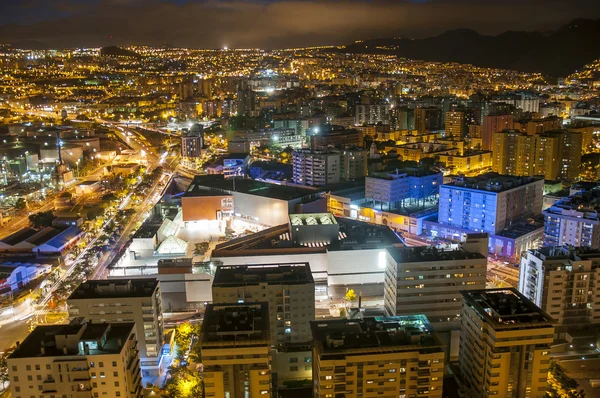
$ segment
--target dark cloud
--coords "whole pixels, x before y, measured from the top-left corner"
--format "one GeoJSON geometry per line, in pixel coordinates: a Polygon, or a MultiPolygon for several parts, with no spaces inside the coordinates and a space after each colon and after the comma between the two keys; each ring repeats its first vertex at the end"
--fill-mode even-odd
{"type": "Polygon", "coordinates": [[[446,30],[458,28],[471,28],[487,34],[495,34],[508,30],[552,30],[577,17],[600,18],[599,0],[438,0],[376,1],[340,0],[336,1],[302,0],[265,1],[217,0],[79,0],[0,0],[9,3],[0,19],[0,41],[39,40],[54,46],[100,46],[109,44],[126,45],[140,44],[157,45],[165,42],[180,46],[216,48],[226,45],[233,47],[289,47],[311,45],[346,43],[363,38],[399,36],[422,37],[441,33],[446,30]]]}

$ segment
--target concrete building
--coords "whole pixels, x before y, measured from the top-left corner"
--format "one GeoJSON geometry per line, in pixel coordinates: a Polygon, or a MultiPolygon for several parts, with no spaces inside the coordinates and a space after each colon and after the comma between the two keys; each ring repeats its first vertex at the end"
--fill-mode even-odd
{"type": "Polygon", "coordinates": [[[435,107],[421,107],[414,110],[415,119],[415,129],[421,132],[429,131],[433,131],[442,129],[442,109],[435,107]]]}
{"type": "Polygon", "coordinates": [[[331,184],[339,183],[341,175],[340,153],[336,152],[309,150],[298,150],[293,152],[293,181],[297,184],[311,186],[325,186],[331,184]]]}
{"type": "Polygon", "coordinates": [[[598,200],[600,197],[600,188],[593,188],[587,191],[579,192],[572,195],[558,200],[551,206],[543,211],[544,221],[544,245],[551,246],[562,246],[569,245],[575,247],[588,247],[596,249],[600,248],[600,221],[598,214],[600,207],[598,200]]]}
{"type": "Polygon", "coordinates": [[[450,111],[445,113],[445,133],[446,137],[456,137],[461,138],[466,135],[466,130],[465,113],[461,111],[450,111]]]}
{"type": "Polygon", "coordinates": [[[388,210],[397,209],[413,204],[423,204],[428,201],[433,201],[437,199],[439,189],[443,182],[443,176],[441,172],[435,173],[423,168],[411,169],[396,170],[395,172],[379,173],[371,173],[365,180],[365,200],[373,202],[370,204],[375,208],[388,210]]]}
{"type": "Polygon", "coordinates": [[[461,290],[476,290],[485,288],[486,278],[488,234],[473,234],[467,236],[467,241],[461,244],[458,250],[438,250],[434,247],[395,247],[387,249],[385,275],[384,308],[385,314],[389,316],[410,314],[415,312],[425,314],[438,331],[457,330],[460,324],[461,290]]]}
{"type": "Polygon", "coordinates": [[[326,150],[332,147],[337,148],[341,148],[347,146],[356,146],[362,149],[364,142],[364,133],[357,129],[346,129],[341,126],[329,125],[321,125],[313,127],[309,130],[310,136],[310,148],[314,150],[326,150]]]}
{"type": "Polygon", "coordinates": [[[194,124],[190,131],[185,134],[182,134],[181,139],[181,156],[185,158],[199,158],[202,154],[202,149],[204,146],[204,139],[203,126],[199,124],[194,124]]]}
{"type": "Polygon", "coordinates": [[[511,114],[503,114],[501,115],[487,115],[483,117],[483,121],[481,133],[481,137],[482,141],[480,149],[485,150],[492,150],[492,146],[493,134],[507,129],[513,129],[514,124],[513,115],[511,114]]]}
{"type": "Polygon", "coordinates": [[[472,398],[490,397],[513,398],[529,397],[541,398],[546,397],[548,370],[550,365],[550,345],[553,341],[554,332],[553,319],[515,289],[472,290],[463,292],[462,322],[461,330],[459,364],[461,381],[460,390],[462,396],[472,398]]]}
{"type": "Polygon", "coordinates": [[[521,220],[540,214],[542,208],[544,179],[536,177],[518,177],[489,173],[475,177],[466,177],[456,178],[454,182],[441,185],[440,192],[438,223],[442,224],[459,227],[476,232],[487,232],[491,234],[497,234],[521,220]]]}
{"type": "Polygon", "coordinates": [[[162,351],[164,339],[160,285],[156,279],[125,279],[89,280],[79,285],[67,300],[70,320],[81,317],[90,322],[99,323],[103,322],[118,323],[135,322],[135,332],[138,337],[138,346],[142,376],[157,376],[162,359],[162,351]]]}
{"type": "Polygon", "coordinates": [[[355,125],[373,125],[379,123],[386,124],[390,124],[390,105],[386,103],[381,104],[362,104],[356,105],[355,120],[355,125]]]}
{"type": "Polygon", "coordinates": [[[136,329],[134,323],[111,324],[107,323],[86,323],[81,317],[73,320],[67,325],[48,325],[36,327],[6,360],[12,397],[17,398],[44,397],[109,397],[142,398],[142,385],[137,347],[136,329]]]}
{"type": "Polygon", "coordinates": [[[311,341],[311,335],[309,321],[315,320],[315,286],[309,263],[262,264],[219,266],[216,270],[212,288],[213,304],[237,302],[242,303],[269,302],[269,317],[271,344],[278,349],[286,344],[305,343],[311,341]]]}
{"type": "Polygon", "coordinates": [[[441,398],[445,356],[442,344],[433,333],[425,315],[407,315],[403,316],[367,318],[358,320],[324,320],[311,322],[314,343],[313,354],[313,387],[314,397],[320,398],[333,397],[410,397],[423,396],[441,398]]]}
{"type": "Polygon", "coordinates": [[[576,132],[557,131],[531,135],[513,130],[505,130],[493,134],[493,171],[503,174],[522,176],[542,175],[548,180],[574,180],[580,172],[582,145],[581,134],[576,132]]]}
{"type": "Polygon", "coordinates": [[[574,248],[562,246],[548,246],[533,250],[528,250],[521,259],[519,277],[519,291],[557,321],[556,330],[559,339],[565,339],[564,333],[569,330],[584,328],[593,323],[600,323],[600,297],[596,297],[594,289],[600,279],[600,269],[596,267],[600,259],[600,253],[599,249],[579,248],[574,248]]]}
{"type": "Polygon", "coordinates": [[[340,156],[340,172],[342,180],[351,181],[362,179],[367,175],[368,171],[367,166],[368,154],[369,152],[365,149],[354,147],[350,147],[341,151],[340,156]]]}
{"type": "Polygon", "coordinates": [[[271,384],[271,340],[269,334],[269,326],[268,303],[239,304],[209,304],[206,309],[202,326],[202,335],[200,340],[204,370],[204,392],[206,397],[253,398],[268,398],[272,397],[271,384]]]}

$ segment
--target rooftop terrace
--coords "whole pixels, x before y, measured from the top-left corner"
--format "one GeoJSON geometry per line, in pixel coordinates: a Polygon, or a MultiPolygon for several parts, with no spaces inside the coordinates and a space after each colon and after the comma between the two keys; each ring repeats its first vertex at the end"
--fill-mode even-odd
{"type": "Polygon", "coordinates": [[[283,264],[249,265],[218,266],[214,278],[213,287],[217,286],[224,287],[228,286],[255,285],[260,283],[289,285],[294,284],[309,284],[314,283],[313,277],[308,263],[301,263],[297,264],[291,263],[283,264]]]}

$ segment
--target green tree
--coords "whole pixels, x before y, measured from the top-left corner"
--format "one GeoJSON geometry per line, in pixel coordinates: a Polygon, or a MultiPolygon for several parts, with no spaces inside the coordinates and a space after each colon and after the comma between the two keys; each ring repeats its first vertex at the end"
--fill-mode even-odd
{"type": "Polygon", "coordinates": [[[29,220],[31,224],[34,228],[38,228],[49,227],[52,225],[52,221],[56,218],[52,211],[46,211],[44,212],[40,212],[33,214],[29,216],[29,220]]]}
{"type": "Polygon", "coordinates": [[[25,199],[23,198],[18,198],[15,204],[15,207],[20,210],[23,209],[25,209],[27,207],[27,203],[25,199]]]}

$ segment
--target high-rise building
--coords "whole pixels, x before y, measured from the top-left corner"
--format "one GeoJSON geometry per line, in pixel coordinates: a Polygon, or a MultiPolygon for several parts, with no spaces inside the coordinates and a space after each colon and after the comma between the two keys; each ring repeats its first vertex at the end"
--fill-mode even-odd
{"type": "Polygon", "coordinates": [[[584,192],[578,192],[568,197],[559,200],[551,206],[543,211],[544,219],[544,245],[551,246],[562,246],[569,245],[575,247],[588,247],[596,249],[600,248],[600,222],[598,218],[600,193],[600,188],[593,188],[584,192]]]}
{"type": "Polygon", "coordinates": [[[515,289],[495,289],[463,292],[462,321],[460,341],[459,364],[461,383],[460,390],[462,396],[472,398],[491,397],[520,398],[524,397],[539,398],[546,397],[547,379],[550,362],[550,345],[553,341],[554,331],[552,318],[515,289]]]}
{"type": "Polygon", "coordinates": [[[414,110],[415,118],[415,129],[421,132],[439,130],[442,128],[442,109],[435,107],[421,107],[414,110]]]}
{"type": "Polygon", "coordinates": [[[364,178],[368,174],[367,163],[369,152],[365,149],[354,147],[350,147],[341,151],[340,155],[341,157],[341,179],[348,181],[352,181],[364,178]]]}
{"type": "Polygon", "coordinates": [[[320,398],[333,397],[409,397],[413,396],[442,397],[445,351],[442,344],[433,333],[426,316],[422,315],[407,315],[403,316],[367,318],[356,320],[325,320],[311,322],[314,343],[313,354],[313,375],[314,397],[320,398]]]}
{"type": "Polygon", "coordinates": [[[292,156],[293,162],[293,181],[298,184],[312,186],[325,186],[329,184],[339,183],[341,175],[340,153],[336,152],[309,150],[298,150],[293,152],[292,156]]]}
{"type": "Polygon", "coordinates": [[[296,264],[287,264],[251,265],[239,265],[219,266],[216,271],[212,287],[213,304],[236,302],[242,303],[269,302],[269,320],[271,341],[272,345],[278,348],[286,344],[305,343],[311,341],[311,335],[309,321],[315,320],[315,286],[313,277],[308,263],[302,263],[296,264]]]}
{"type": "Polygon", "coordinates": [[[453,183],[443,184],[440,188],[439,208],[438,219],[439,223],[458,227],[477,232],[487,232],[491,234],[497,234],[519,221],[540,214],[542,209],[544,179],[539,177],[518,177],[489,173],[474,177],[457,178],[453,183]]]}
{"type": "Polygon", "coordinates": [[[380,104],[364,104],[356,105],[355,120],[355,125],[374,124],[380,123],[385,124],[390,124],[390,105],[386,103],[380,104]]]}
{"type": "Polygon", "coordinates": [[[561,246],[548,246],[526,251],[521,258],[519,277],[519,291],[557,321],[556,330],[559,339],[566,337],[560,334],[568,330],[583,328],[592,323],[600,323],[600,297],[596,296],[594,289],[600,279],[600,269],[596,268],[600,260],[600,249],[576,248],[561,246]]]}
{"type": "Polygon", "coordinates": [[[457,137],[461,138],[465,136],[466,132],[465,113],[461,111],[450,111],[446,112],[445,119],[445,127],[446,137],[457,137]]]}
{"type": "Polygon", "coordinates": [[[160,285],[156,279],[112,279],[108,280],[89,280],[79,285],[67,300],[70,319],[81,317],[90,322],[99,322],[122,323],[135,322],[135,332],[137,336],[142,375],[158,375],[161,361],[164,336],[160,285]]]}
{"type": "Polygon", "coordinates": [[[493,171],[503,174],[521,176],[543,175],[548,180],[573,180],[579,175],[581,159],[581,134],[563,131],[557,132],[548,132],[532,135],[514,130],[504,130],[493,134],[493,171]]]}
{"type": "Polygon", "coordinates": [[[485,288],[488,247],[488,234],[470,234],[458,250],[438,250],[434,247],[391,247],[387,249],[387,257],[384,288],[384,311],[388,316],[424,313],[437,330],[445,330],[458,329],[460,321],[461,299],[461,290],[476,290],[485,288]]]}
{"type": "Polygon", "coordinates": [[[488,115],[483,117],[483,121],[481,133],[481,140],[482,138],[481,149],[484,150],[492,150],[493,133],[499,132],[508,129],[513,129],[513,114],[502,114],[500,115],[488,115]]]}
{"type": "Polygon", "coordinates": [[[269,334],[269,325],[268,304],[266,303],[212,304],[207,305],[203,321],[200,341],[204,371],[204,390],[206,397],[253,398],[272,397],[270,364],[271,360],[271,342],[269,334]]]}
{"type": "Polygon", "coordinates": [[[204,139],[203,126],[199,124],[194,124],[188,133],[182,134],[181,139],[181,156],[185,158],[199,158],[202,154],[201,152],[204,145],[204,139]]]}
{"type": "Polygon", "coordinates": [[[327,125],[319,125],[312,128],[307,132],[310,134],[310,148],[314,150],[326,150],[332,147],[337,148],[341,148],[347,146],[356,146],[362,149],[364,142],[364,133],[358,129],[346,129],[341,126],[327,125]]]}
{"type": "Polygon", "coordinates": [[[135,327],[134,323],[89,323],[80,318],[75,318],[67,325],[46,325],[36,327],[7,359],[7,366],[11,392],[13,398],[48,397],[110,397],[139,398],[143,396],[135,327]]]}

